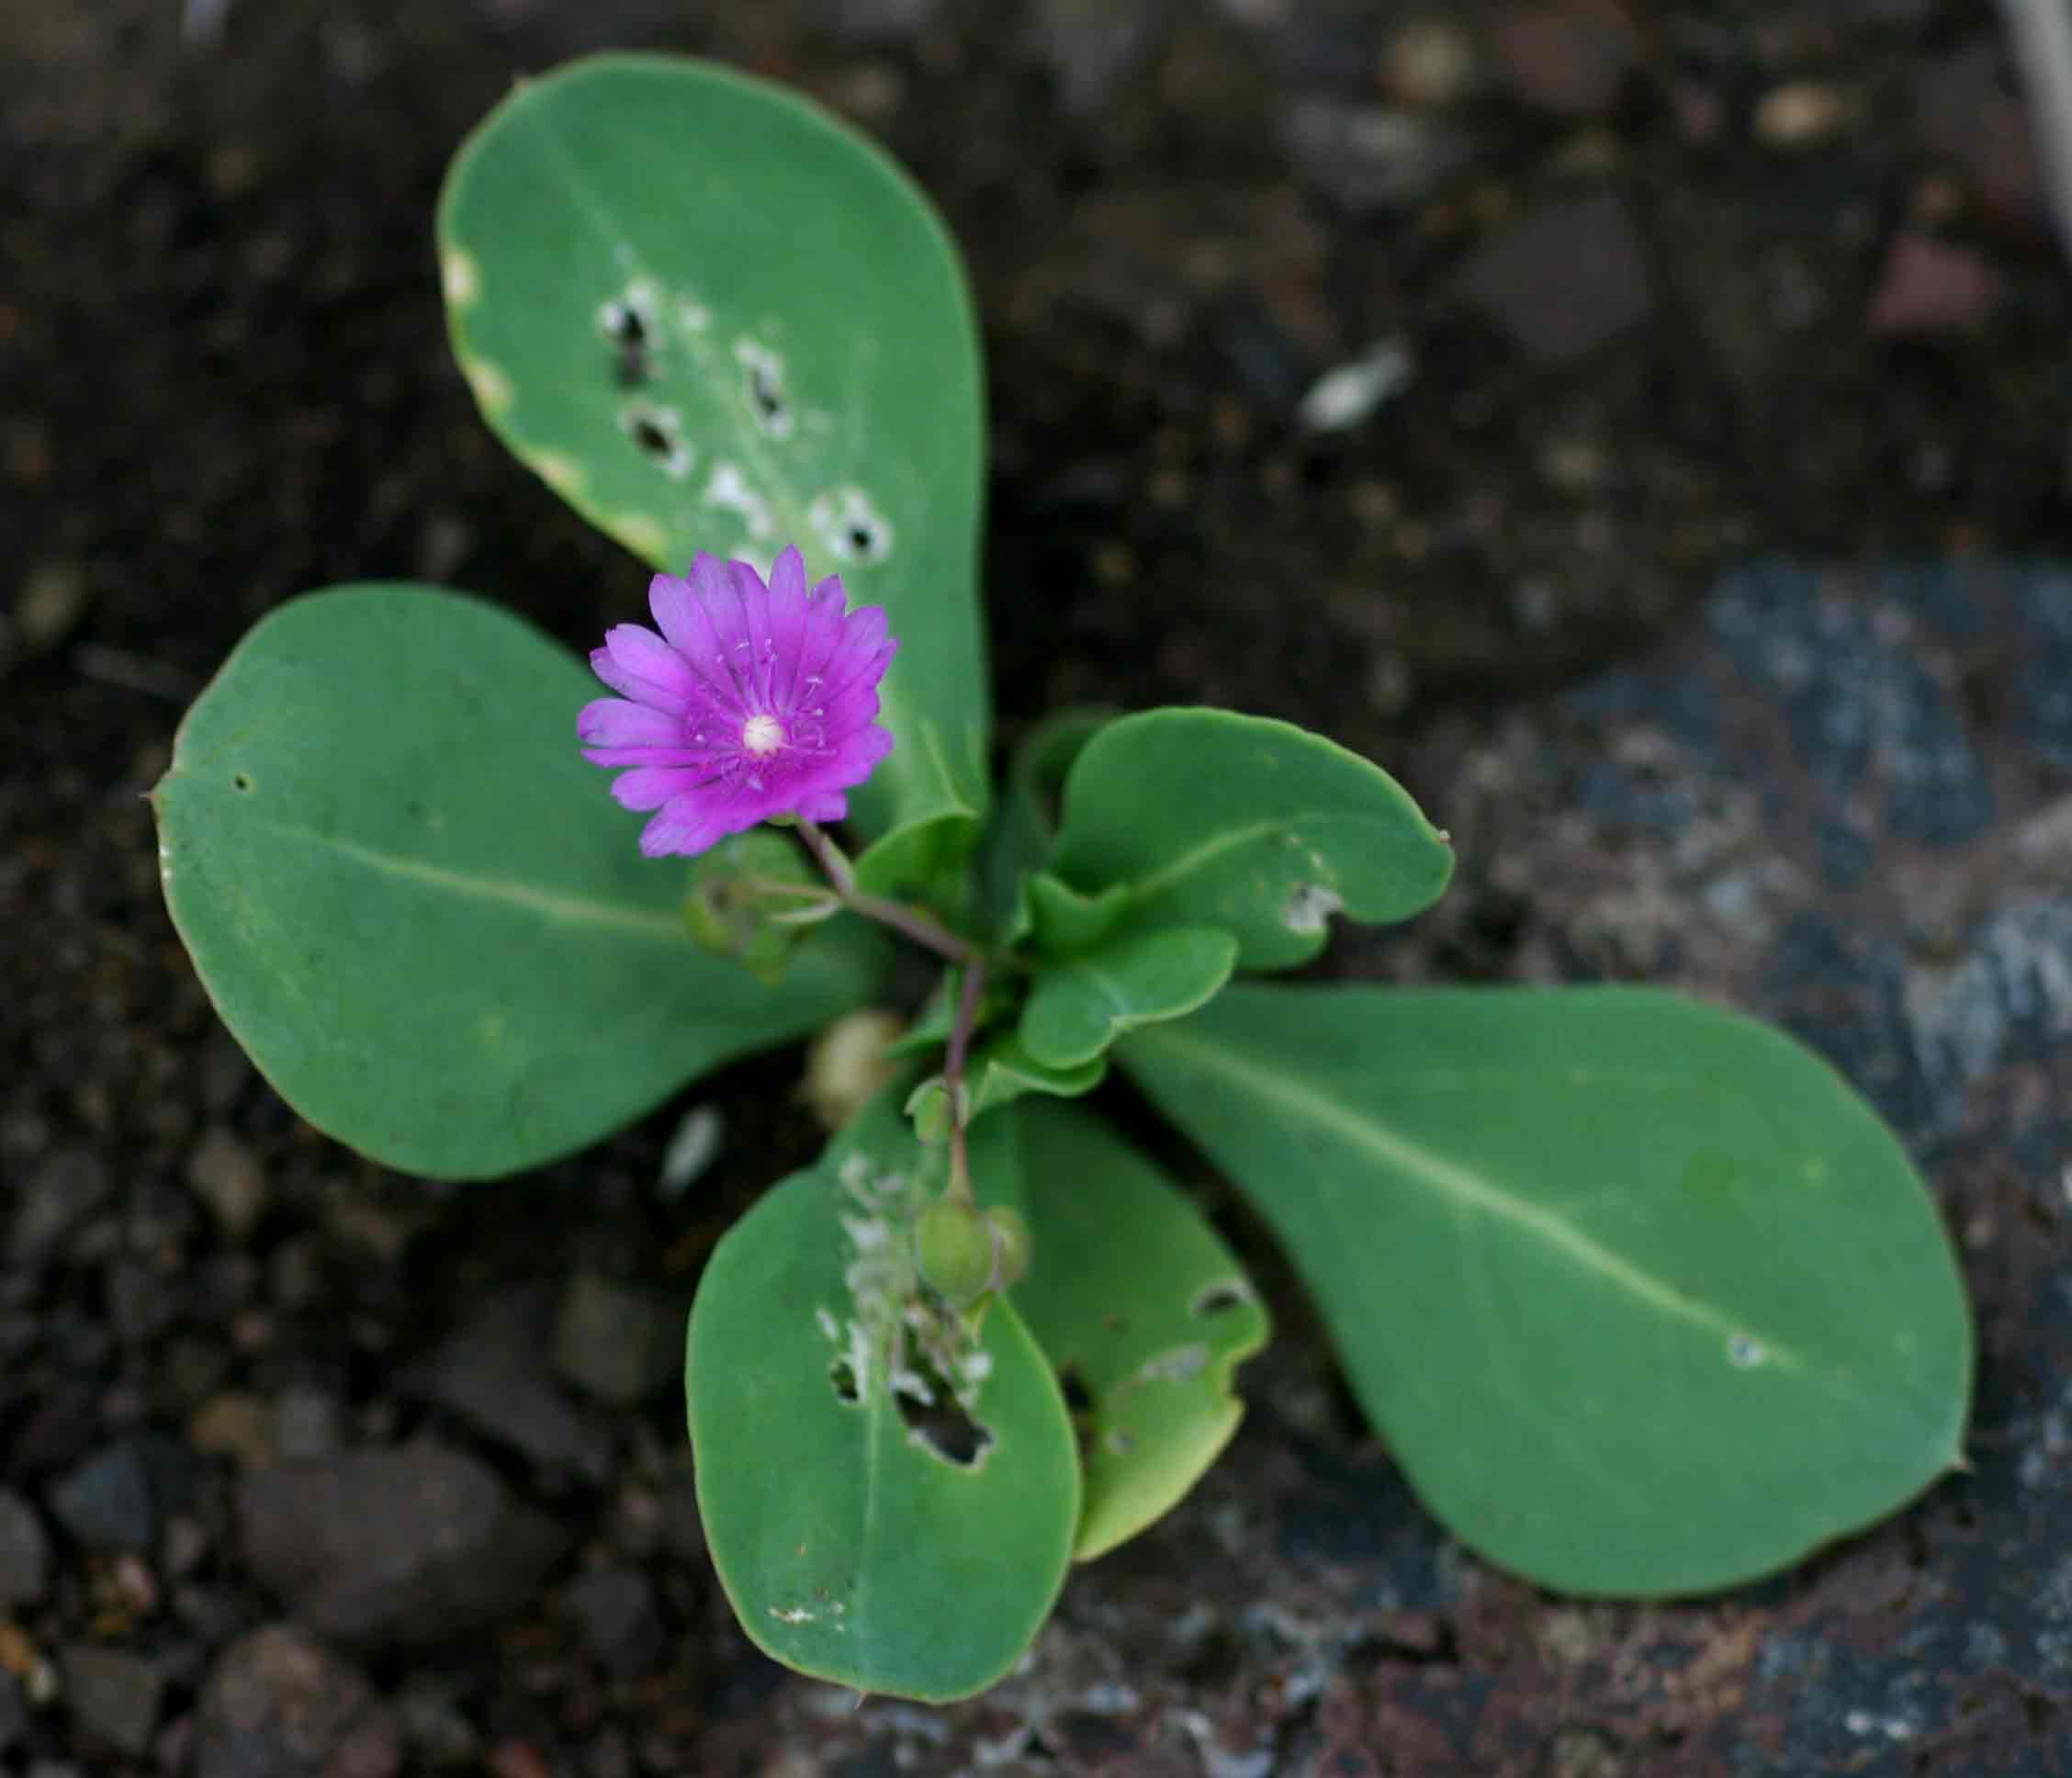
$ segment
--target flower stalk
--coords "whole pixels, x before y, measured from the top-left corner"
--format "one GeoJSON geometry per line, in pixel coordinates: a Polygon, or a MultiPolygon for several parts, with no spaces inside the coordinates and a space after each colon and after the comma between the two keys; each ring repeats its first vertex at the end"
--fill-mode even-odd
{"type": "Polygon", "coordinates": [[[985,984],[985,962],[981,948],[953,933],[921,909],[861,891],[848,861],[820,827],[801,816],[795,824],[804,842],[842,903],[857,914],[895,930],[960,968],[962,980],[955,1012],[946,1045],[944,1080],[951,1106],[949,1197],[966,1202],[974,1201],[966,1137],[970,1099],[963,1078],[985,984]]]}

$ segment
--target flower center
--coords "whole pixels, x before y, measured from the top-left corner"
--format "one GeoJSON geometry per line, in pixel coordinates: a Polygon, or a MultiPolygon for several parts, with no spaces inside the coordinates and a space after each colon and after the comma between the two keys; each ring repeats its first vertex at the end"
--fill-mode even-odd
{"type": "Polygon", "coordinates": [[[768,756],[785,744],[784,727],[775,716],[766,714],[758,714],[750,716],[743,726],[740,740],[743,748],[749,754],[759,757],[768,756]]]}

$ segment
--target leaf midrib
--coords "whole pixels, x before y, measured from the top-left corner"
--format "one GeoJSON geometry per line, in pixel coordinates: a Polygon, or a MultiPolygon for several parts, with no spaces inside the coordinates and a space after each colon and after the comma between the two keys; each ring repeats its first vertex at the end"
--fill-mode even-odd
{"type": "Polygon", "coordinates": [[[1148,1028],[1132,1041],[1167,1047],[1324,1127],[1449,1202],[1512,1224],[1579,1266],[1666,1315],[1705,1329],[1724,1341],[1740,1334],[1760,1341],[1770,1361],[1800,1376],[1812,1374],[1802,1355],[1750,1323],[1730,1318],[1630,1262],[1555,1214],[1520,1200],[1470,1169],[1389,1131],[1330,1097],[1280,1074],[1256,1069],[1228,1051],[1172,1026],[1148,1028]]]}
{"type": "Polygon", "coordinates": [[[483,876],[374,849],[332,835],[287,825],[261,823],[264,831],[334,852],[369,869],[462,897],[500,905],[565,925],[590,927],[648,941],[685,946],[688,936],[680,919],[671,914],[562,894],[509,879],[483,876]]]}

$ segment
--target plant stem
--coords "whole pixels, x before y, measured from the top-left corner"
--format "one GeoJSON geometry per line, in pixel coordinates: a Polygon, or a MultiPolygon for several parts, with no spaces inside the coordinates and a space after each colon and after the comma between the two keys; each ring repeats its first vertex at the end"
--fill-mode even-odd
{"type": "Polygon", "coordinates": [[[950,1167],[949,1194],[969,1203],[973,1198],[966,1140],[969,1108],[963,1076],[968,1047],[975,1022],[985,978],[984,957],[974,949],[964,965],[956,1010],[947,1041],[944,1077],[951,1098],[950,1167]]]}
{"type": "Polygon", "coordinates": [[[977,950],[921,911],[892,900],[865,894],[857,888],[852,870],[820,827],[800,816],[796,826],[807,849],[846,906],[858,914],[894,929],[949,961],[962,965],[976,959],[977,950]]]}
{"type": "Polygon", "coordinates": [[[844,905],[856,914],[894,929],[955,964],[962,973],[958,1002],[947,1041],[943,1078],[951,1101],[950,1177],[946,1196],[967,1202],[974,1200],[966,1139],[969,1107],[963,1075],[983,992],[986,962],[981,948],[950,931],[931,917],[907,905],[861,892],[847,861],[818,825],[798,816],[797,827],[803,841],[844,905]]]}

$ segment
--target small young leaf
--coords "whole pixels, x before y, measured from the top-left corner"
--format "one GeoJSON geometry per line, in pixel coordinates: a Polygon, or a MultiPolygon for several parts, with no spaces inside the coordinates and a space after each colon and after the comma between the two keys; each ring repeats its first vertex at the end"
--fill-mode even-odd
{"type": "Polygon", "coordinates": [[[1168,927],[1116,940],[1041,971],[1019,1024],[1021,1041],[1035,1061],[1053,1068],[1072,1068],[1098,1057],[1120,1034],[1140,1026],[1181,1016],[1199,1007],[1228,981],[1237,954],[1237,941],[1225,932],[1200,927],[1168,927]]]}
{"type": "Polygon", "coordinates": [[[973,1118],[1030,1093],[1064,1097],[1078,1097],[1094,1090],[1107,1075],[1108,1064],[1105,1055],[1068,1068],[1053,1068],[1034,1060],[1014,1032],[1004,1032],[981,1048],[969,1065],[973,1118]]]}
{"type": "Polygon", "coordinates": [[[1233,987],[1189,1020],[1136,1033],[1118,1052],[1132,1076],[1243,1186],[1277,1229],[1322,1307],[1360,1400],[1424,1500],[1463,1540],[1502,1566],[1547,1586],[1589,1594],[1674,1595],[1726,1586],[1772,1571],[1891,1512],[1960,1461],[1973,1354],[1961,1280],[1933,1207],[1894,1135],[1828,1065],[1780,1031],[1691,999],[1639,989],[1403,991],[1233,987]]]}
{"type": "Polygon", "coordinates": [[[1092,947],[1113,931],[1130,908],[1130,892],[1126,884],[1114,884],[1094,895],[1084,895],[1049,872],[1040,872],[1027,879],[1028,929],[1038,948],[1053,955],[1068,955],[1092,947]]]}
{"type": "Polygon", "coordinates": [[[1088,739],[1114,716],[1112,712],[1069,708],[1053,715],[1031,729],[1013,751],[1006,785],[982,843],[978,870],[985,903],[1006,942],[1016,943],[1027,935],[1029,912],[1022,903],[1023,877],[1043,868],[1053,841],[1053,806],[1074,758],[1088,739]]]}
{"type": "Polygon", "coordinates": [[[426,1176],[487,1177],[542,1163],[597,1140],[720,1061],[804,1034],[867,997],[883,968],[884,946],[850,917],[815,929],[773,988],[693,944],[679,905],[682,872],[639,857],[633,822],[613,802],[575,743],[574,714],[595,690],[583,667],[529,626],[485,602],[428,588],[372,584],[317,593],[286,603],[251,630],[181,725],[170,770],[154,793],[165,895],[175,925],[223,1020],[281,1096],[316,1127],[388,1165],[426,1176]]]}
{"type": "Polygon", "coordinates": [[[926,199],[882,151],[798,95],[724,68],[661,56],[602,55],[517,85],[456,155],[440,200],[438,231],[453,346],[491,429],[581,513],[655,566],[681,571],[697,549],[768,564],[784,544],[798,544],[816,575],[840,572],[854,604],[882,604],[901,649],[880,692],[895,749],[850,801],[858,828],[877,841],[857,863],[866,888],[930,880],[974,844],[984,810],[987,712],[973,581],[985,453],[976,332],[957,254],[926,199]]]}
{"type": "Polygon", "coordinates": [[[686,1384],[699,1501],[714,1565],[744,1629],[765,1650],[795,1670],[861,1691],[942,1703],[984,1689],[1011,1668],[1040,1627],[1064,1581],[1079,1510],[1077,1447],[1054,1375],[1009,1300],[991,1298],[974,1338],[931,1360],[907,1310],[931,1329],[964,1323],[921,1297],[910,1243],[924,1196],[915,1182],[920,1153],[899,1115],[904,1086],[873,1103],[816,1165],[769,1193],[718,1244],[699,1288],[690,1325],[686,1384]]]}
{"type": "Polygon", "coordinates": [[[1402,789],[1379,768],[1330,741],[1284,723],[1211,709],[1160,709],[1118,719],[1091,737],[1075,758],[1066,781],[1063,823],[1049,869],[1084,895],[1123,883],[1129,890],[1128,929],[1187,923],[1213,925],[1237,936],[1241,970],[1279,970],[1307,961],[1324,944],[1329,913],[1378,923],[1405,919],[1436,900],[1451,873],[1452,851],[1402,789]]]}
{"type": "Polygon", "coordinates": [[[1023,1210],[1030,1224],[1034,1263],[1012,1300],[1063,1378],[1079,1420],[1085,1465],[1085,1497],[1075,1555],[1082,1561],[1104,1554],[1165,1514],[1184,1496],[1233,1435],[1244,1411],[1231,1386],[1236,1366],[1267,1344],[1269,1321],[1240,1266],[1201,1215],[1141,1155],[1078,1108],[1031,1100],[1017,1107],[1023,1210]]]}

